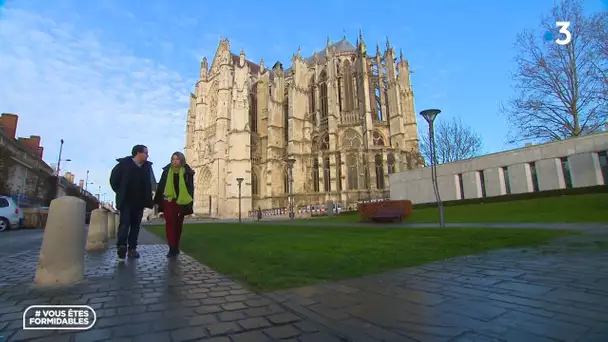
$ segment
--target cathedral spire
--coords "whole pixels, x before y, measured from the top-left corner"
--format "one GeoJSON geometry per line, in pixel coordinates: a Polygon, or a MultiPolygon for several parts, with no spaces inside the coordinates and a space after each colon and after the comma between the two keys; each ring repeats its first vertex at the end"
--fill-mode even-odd
{"type": "Polygon", "coordinates": [[[404,60],[404,58],[403,53],[401,48],[400,51],[400,61],[403,62],[404,60]]]}
{"type": "Polygon", "coordinates": [[[387,50],[391,50],[391,47],[390,42],[388,36],[386,38],[386,48],[387,50]]]}
{"type": "Polygon", "coordinates": [[[362,30],[360,28],[359,32],[358,47],[359,52],[364,54],[366,51],[366,45],[363,38],[362,30]]]}

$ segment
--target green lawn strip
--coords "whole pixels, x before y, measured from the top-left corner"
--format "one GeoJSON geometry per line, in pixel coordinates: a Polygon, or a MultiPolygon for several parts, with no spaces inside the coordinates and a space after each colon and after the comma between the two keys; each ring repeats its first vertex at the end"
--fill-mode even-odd
{"type": "MultiPolygon", "coordinates": [[[[297,287],[327,281],[355,277],[405,267],[413,266],[457,256],[476,254],[493,249],[519,247],[537,246],[557,237],[574,233],[569,231],[522,229],[499,229],[477,228],[442,229],[398,229],[330,226],[288,226],[256,224],[214,224],[193,224],[184,226],[181,249],[199,261],[219,272],[249,286],[254,291],[262,292],[297,287]]],[[[146,228],[164,239],[164,226],[154,226],[146,228]]]]}
{"type": "MultiPolygon", "coordinates": [[[[533,223],[553,223],[608,222],[606,211],[608,207],[608,193],[573,195],[522,200],[515,201],[465,205],[444,207],[445,219],[447,223],[514,223],[518,222],[533,223]]],[[[438,208],[425,208],[419,209],[415,208],[410,216],[403,223],[421,223],[438,222],[438,208]]],[[[329,222],[359,222],[359,217],[356,212],[323,219],[329,222]]]]}

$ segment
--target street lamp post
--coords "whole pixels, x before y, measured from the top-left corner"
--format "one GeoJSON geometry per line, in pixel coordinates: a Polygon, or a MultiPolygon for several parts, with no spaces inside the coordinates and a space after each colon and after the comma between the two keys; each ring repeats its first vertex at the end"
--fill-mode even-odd
{"type": "Polygon", "coordinates": [[[59,197],[60,181],[60,167],[62,154],[62,150],[64,142],[64,141],[62,138],[60,141],[60,147],[58,159],[57,168],[57,173],[56,192],[56,196],[54,197],[59,197]]]}
{"type": "Polygon", "coordinates": [[[85,187],[84,189],[85,193],[86,193],[89,182],[88,183],[89,172],[91,171],[87,170],[86,173],[85,183],[85,187]]]}
{"type": "Polygon", "coordinates": [[[431,157],[431,174],[432,182],[437,204],[438,209],[439,213],[440,227],[443,228],[445,227],[443,206],[440,196],[437,179],[437,173],[436,166],[437,162],[436,153],[436,149],[434,135],[434,121],[438,115],[441,111],[437,109],[427,109],[429,110],[424,110],[419,114],[423,116],[429,125],[429,137],[431,157]]]}
{"type": "Polygon", "coordinates": [[[244,179],[240,177],[236,179],[238,183],[238,202],[239,218],[239,222],[242,222],[241,213],[241,184],[244,179]]]}
{"type": "Polygon", "coordinates": [[[288,171],[288,193],[289,211],[289,215],[290,219],[294,219],[295,217],[294,211],[293,190],[293,166],[296,160],[293,158],[288,158],[286,160],[288,171]]]}

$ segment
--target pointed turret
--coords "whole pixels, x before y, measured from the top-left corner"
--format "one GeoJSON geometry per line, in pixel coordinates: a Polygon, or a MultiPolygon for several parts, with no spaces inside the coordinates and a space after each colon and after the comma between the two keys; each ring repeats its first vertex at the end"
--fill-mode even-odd
{"type": "Polygon", "coordinates": [[[363,38],[362,31],[361,29],[359,32],[359,39],[358,50],[360,54],[364,55],[366,52],[366,45],[363,38]]]}
{"type": "Polygon", "coordinates": [[[242,49],[240,53],[239,60],[239,66],[242,67],[245,65],[245,61],[246,61],[244,49],[242,49]]]}
{"type": "Polygon", "coordinates": [[[265,70],[264,59],[262,58],[261,57],[259,65],[260,67],[260,73],[263,73],[265,70]]]}
{"type": "Polygon", "coordinates": [[[200,80],[205,80],[207,79],[208,67],[208,62],[206,57],[203,57],[201,62],[200,71],[200,80]]]}

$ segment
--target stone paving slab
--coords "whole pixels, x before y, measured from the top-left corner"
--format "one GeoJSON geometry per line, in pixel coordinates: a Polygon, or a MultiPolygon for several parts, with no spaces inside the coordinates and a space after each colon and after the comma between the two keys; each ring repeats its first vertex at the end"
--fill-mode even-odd
{"type": "Polygon", "coordinates": [[[303,315],[332,328],[357,341],[511,341],[515,342],[534,341],[608,341],[608,234],[586,234],[564,238],[551,245],[537,249],[500,250],[476,256],[461,257],[366,277],[272,293],[266,295],[303,315]]]}
{"type": "MultiPolygon", "coordinates": [[[[4,341],[147,341],[177,342],[182,341],[245,341],[249,342],[282,340],[299,341],[344,341],[329,329],[291,311],[282,305],[250,291],[183,254],[176,260],[167,260],[165,256],[167,249],[164,245],[144,244],[139,247],[141,258],[121,264],[117,263],[115,247],[111,247],[106,252],[86,254],[86,278],[83,283],[66,287],[43,287],[32,285],[42,236],[42,231],[19,231],[0,234],[0,280],[0,336],[4,336],[4,341]],[[26,307],[36,304],[56,304],[89,305],[97,311],[98,319],[93,329],[85,332],[70,332],[22,330],[22,316],[26,307]]],[[[154,242],[154,236],[142,231],[142,242],[154,242]]]]}

